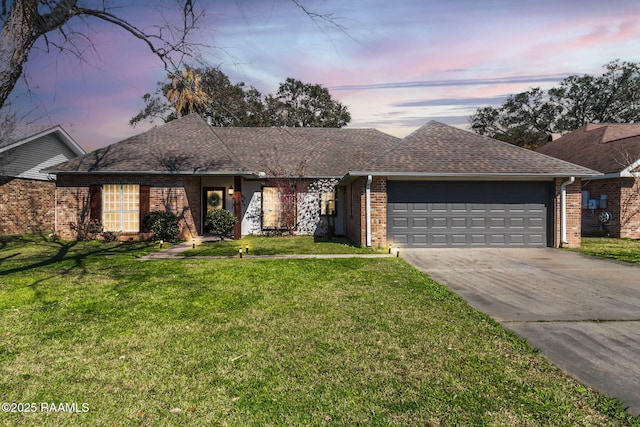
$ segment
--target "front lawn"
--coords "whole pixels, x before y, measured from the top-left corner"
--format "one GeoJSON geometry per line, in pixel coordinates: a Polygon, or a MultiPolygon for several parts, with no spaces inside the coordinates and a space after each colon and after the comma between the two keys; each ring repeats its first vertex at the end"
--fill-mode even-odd
{"type": "Polygon", "coordinates": [[[640,263],[640,240],[597,237],[595,238],[582,238],[582,243],[581,248],[574,250],[589,255],[597,256],[635,263],[640,263]]]}
{"type": "Polygon", "coordinates": [[[206,242],[179,255],[186,256],[237,256],[240,248],[245,252],[248,246],[250,255],[276,255],[299,254],[362,254],[381,253],[382,249],[363,248],[356,246],[348,239],[338,237],[330,239],[318,238],[311,236],[279,237],[273,236],[247,236],[239,240],[230,240],[206,242]]]}
{"type": "Polygon", "coordinates": [[[138,257],[154,250],[151,244],[52,243],[32,240],[8,242],[0,238],[0,392],[3,402],[33,404],[37,410],[27,413],[0,412],[1,425],[262,426],[367,425],[388,426],[518,425],[537,426],[615,426],[640,425],[639,419],[628,416],[617,402],[599,395],[560,372],[521,340],[398,258],[358,259],[239,259],[138,261],[138,257]],[[44,413],[42,404],[65,404],[78,411],[44,413]]]}

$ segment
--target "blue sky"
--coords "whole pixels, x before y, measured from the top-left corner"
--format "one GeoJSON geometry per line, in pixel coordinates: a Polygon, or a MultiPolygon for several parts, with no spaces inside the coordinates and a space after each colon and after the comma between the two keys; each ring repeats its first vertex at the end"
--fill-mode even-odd
{"type": "MultiPolygon", "coordinates": [[[[600,74],[603,65],[612,60],[640,61],[640,2],[633,0],[450,0],[446,1],[412,0],[385,1],[373,0],[300,0],[308,10],[320,14],[331,14],[342,29],[311,20],[289,0],[214,1],[201,1],[206,8],[205,26],[198,32],[201,42],[217,47],[203,52],[207,63],[220,67],[234,82],[242,81],[259,89],[264,94],[276,92],[279,83],[290,77],[309,83],[320,83],[329,89],[333,96],[347,106],[352,115],[351,127],[371,127],[402,137],[432,119],[462,127],[468,126],[468,117],[480,106],[500,104],[506,96],[538,86],[548,89],[570,74],[600,74]]],[[[154,90],[164,74],[159,63],[142,44],[121,31],[88,20],[96,50],[87,49],[81,61],[71,56],[34,50],[26,69],[31,82],[31,95],[25,95],[23,83],[17,88],[15,106],[24,111],[35,108],[43,122],[61,123],[83,147],[91,149],[106,145],[145,130],[146,126],[130,127],[127,121],[142,108],[141,95],[154,90]]],[[[156,14],[155,7],[137,7],[121,8],[122,13],[141,25],[156,14]]]]}

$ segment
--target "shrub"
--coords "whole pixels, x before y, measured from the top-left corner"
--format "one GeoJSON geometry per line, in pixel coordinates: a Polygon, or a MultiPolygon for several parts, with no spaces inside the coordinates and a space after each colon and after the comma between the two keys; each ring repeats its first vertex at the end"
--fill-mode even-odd
{"type": "Polygon", "coordinates": [[[237,221],[233,214],[227,210],[223,209],[219,209],[215,210],[207,211],[205,222],[205,232],[224,237],[228,236],[233,229],[237,221]]]}
{"type": "Polygon", "coordinates": [[[162,240],[172,242],[176,240],[179,234],[179,222],[178,218],[174,213],[166,211],[152,211],[145,215],[143,222],[148,229],[154,232],[154,240],[162,240]]]}
{"type": "Polygon", "coordinates": [[[98,235],[102,232],[103,227],[101,221],[97,220],[91,220],[75,223],[70,223],[69,225],[72,230],[76,232],[76,241],[88,241],[96,239],[98,235]]]}
{"type": "Polygon", "coordinates": [[[117,241],[118,237],[118,233],[110,231],[104,231],[102,234],[103,240],[106,242],[113,242],[117,241]]]}

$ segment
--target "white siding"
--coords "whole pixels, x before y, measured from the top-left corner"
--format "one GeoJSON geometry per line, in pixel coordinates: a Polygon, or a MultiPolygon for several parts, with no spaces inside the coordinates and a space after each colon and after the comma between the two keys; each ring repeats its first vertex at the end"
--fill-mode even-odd
{"type": "Polygon", "coordinates": [[[76,156],[58,137],[52,134],[49,134],[42,137],[19,146],[0,155],[0,172],[2,175],[39,180],[49,180],[48,174],[41,173],[40,170],[47,167],[52,166],[76,157],[76,156]]]}

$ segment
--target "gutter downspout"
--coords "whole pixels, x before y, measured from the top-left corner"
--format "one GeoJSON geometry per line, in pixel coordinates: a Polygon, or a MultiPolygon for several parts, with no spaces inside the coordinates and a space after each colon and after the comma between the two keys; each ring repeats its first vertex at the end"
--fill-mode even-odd
{"type": "Polygon", "coordinates": [[[371,247],[371,191],[372,175],[368,175],[366,185],[366,244],[367,247],[371,247]]]}
{"type": "Polygon", "coordinates": [[[567,236],[567,220],[566,197],[566,187],[574,183],[576,178],[572,175],[569,179],[561,184],[561,241],[562,245],[568,245],[567,236]]]}

